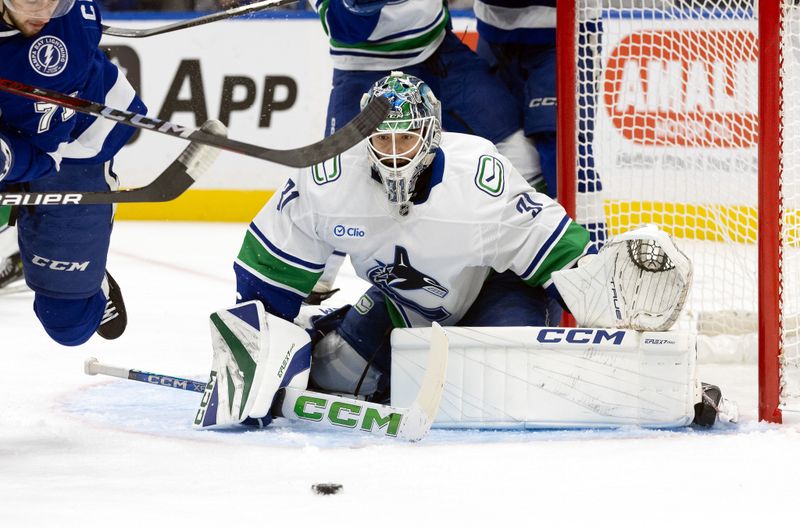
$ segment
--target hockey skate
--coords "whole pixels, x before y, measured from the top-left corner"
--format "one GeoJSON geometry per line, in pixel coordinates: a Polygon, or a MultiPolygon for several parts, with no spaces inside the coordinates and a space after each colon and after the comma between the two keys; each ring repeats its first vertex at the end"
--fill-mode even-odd
{"type": "Polygon", "coordinates": [[[23,279],[23,268],[20,253],[16,252],[0,262],[0,289],[4,288],[12,283],[23,279]]]}
{"type": "Polygon", "coordinates": [[[111,340],[118,338],[123,334],[127,325],[127,315],[120,287],[107,270],[106,275],[101,287],[107,299],[107,302],[101,322],[96,332],[104,339],[111,340]]]}
{"type": "Polygon", "coordinates": [[[702,383],[702,401],[695,405],[695,416],[693,424],[705,427],[711,427],[718,421],[723,422],[736,423],[738,419],[738,407],[733,401],[723,398],[719,387],[708,383],[702,383]]]}

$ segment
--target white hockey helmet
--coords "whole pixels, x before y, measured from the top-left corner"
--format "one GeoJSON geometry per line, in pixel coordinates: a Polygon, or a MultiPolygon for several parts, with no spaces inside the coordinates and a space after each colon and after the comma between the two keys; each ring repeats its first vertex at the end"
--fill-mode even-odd
{"type": "Polygon", "coordinates": [[[362,97],[361,104],[362,109],[376,97],[386,97],[392,105],[387,117],[370,136],[368,142],[368,153],[371,165],[378,173],[386,191],[389,203],[407,209],[417,178],[432,162],[441,140],[441,105],[429,87],[420,78],[393,71],[389,76],[382,78],[362,97]]]}
{"type": "Polygon", "coordinates": [[[74,5],[75,0],[3,0],[3,4],[7,10],[16,15],[28,18],[47,20],[60,17],[68,13],[74,5]]]}

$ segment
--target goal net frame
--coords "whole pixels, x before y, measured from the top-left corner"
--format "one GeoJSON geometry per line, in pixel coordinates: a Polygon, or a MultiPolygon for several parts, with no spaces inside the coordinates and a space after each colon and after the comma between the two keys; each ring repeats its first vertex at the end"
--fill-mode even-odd
{"type": "MultiPolygon", "coordinates": [[[[781,76],[782,0],[758,0],[758,124],[758,227],[758,340],[759,420],[781,423],[782,417],[780,405],[781,393],[782,317],[781,310],[781,256],[782,250],[781,217],[783,210],[781,187],[781,133],[782,89],[781,76]]],[[[578,170],[578,143],[576,130],[579,116],[578,95],[578,0],[557,2],[558,151],[557,156],[559,200],[572,217],[576,219],[576,205],[578,170]]]]}

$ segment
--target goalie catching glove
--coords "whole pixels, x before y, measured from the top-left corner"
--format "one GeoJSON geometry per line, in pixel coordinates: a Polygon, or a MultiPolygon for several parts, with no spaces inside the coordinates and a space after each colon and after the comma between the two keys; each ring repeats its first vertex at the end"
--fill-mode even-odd
{"type": "Polygon", "coordinates": [[[562,298],[579,325],[583,327],[626,328],[643,331],[665,331],[670,329],[677,319],[686,301],[692,278],[692,263],[675,245],[668,234],[654,226],[646,226],[614,237],[595,255],[588,255],[579,261],[578,267],[553,273],[552,278],[562,298]]]}
{"type": "Polygon", "coordinates": [[[209,380],[194,421],[194,427],[199,428],[245,423],[266,427],[272,420],[270,409],[277,390],[287,386],[305,388],[307,384],[311,358],[311,343],[307,332],[296,325],[266,312],[260,301],[251,301],[211,314],[211,326],[213,353],[212,368],[209,380]]]}

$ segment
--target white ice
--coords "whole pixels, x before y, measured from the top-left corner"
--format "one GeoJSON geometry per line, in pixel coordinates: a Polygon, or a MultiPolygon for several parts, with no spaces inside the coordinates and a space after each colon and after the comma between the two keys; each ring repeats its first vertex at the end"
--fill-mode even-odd
{"type": "MultiPolygon", "coordinates": [[[[756,365],[702,365],[702,379],[716,383],[741,405],[741,421],[737,426],[701,431],[691,429],[656,431],[629,428],[615,431],[461,432],[436,430],[416,445],[345,432],[334,433],[281,420],[265,431],[197,432],[189,427],[200,395],[112,378],[83,375],[83,359],[94,355],[105,363],[203,380],[210,366],[208,314],[235,303],[232,263],[246,226],[241,224],[120,223],[116,226],[108,265],[123,289],[129,314],[129,328],[119,340],[108,342],[94,336],[85,346],[69,349],[50,342],[31,311],[32,294],[0,296],[0,527],[160,526],[210,523],[243,526],[514,526],[597,526],[644,527],[797,525],[800,514],[796,502],[800,457],[800,427],[756,422],[756,365]],[[318,496],[309,487],[318,482],[339,482],[344,488],[338,495],[318,496]]],[[[340,277],[345,291],[333,298],[344,303],[358,297],[362,284],[346,269],[340,277]]]]}

